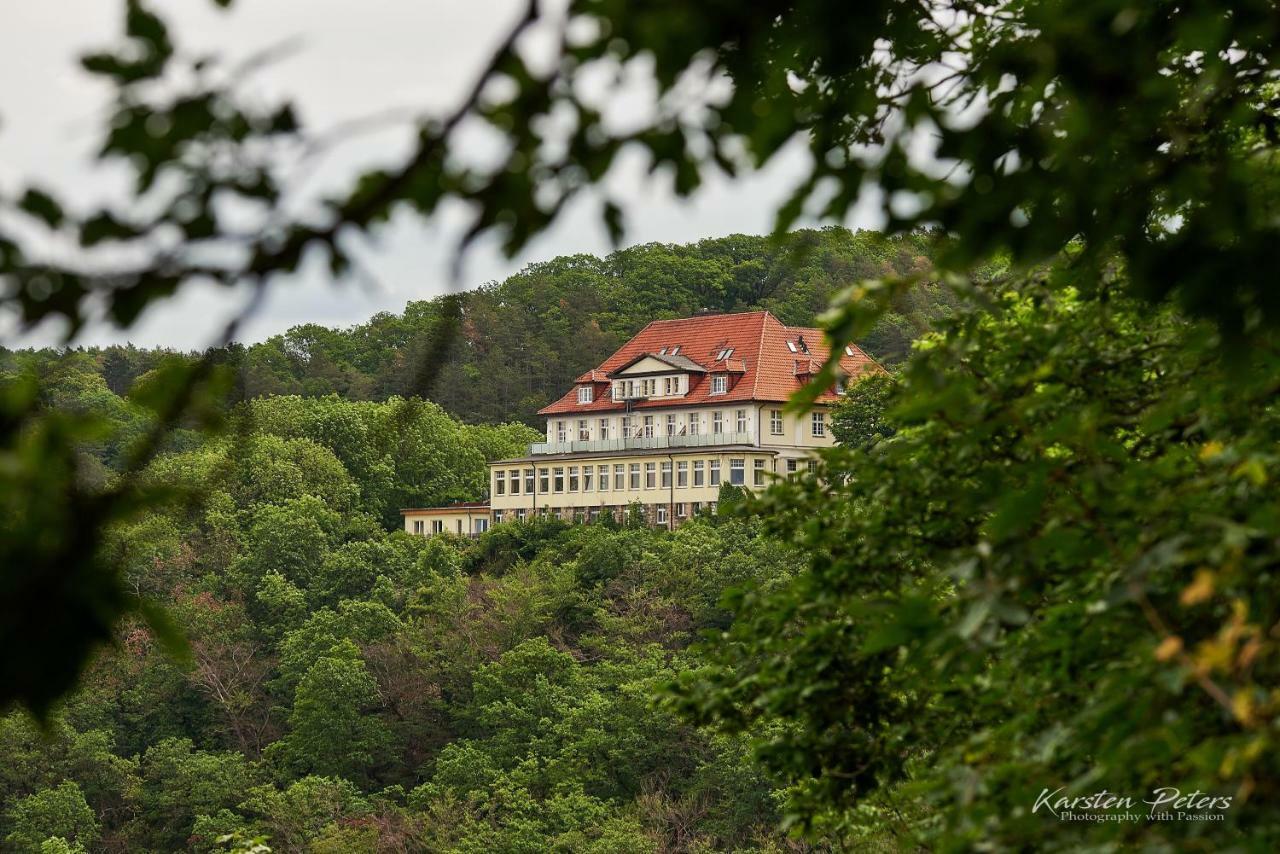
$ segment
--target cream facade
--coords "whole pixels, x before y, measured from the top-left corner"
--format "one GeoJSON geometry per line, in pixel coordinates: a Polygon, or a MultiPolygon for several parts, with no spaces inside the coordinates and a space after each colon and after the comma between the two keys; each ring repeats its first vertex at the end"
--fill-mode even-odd
{"type": "Polygon", "coordinates": [[[404,530],[408,533],[424,536],[430,536],[438,534],[451,534],[457,536],[474,537],[488,530],[491,523],[491,513],[487,502],[473,502],[433,508],[410,508],[401,510],[404,523],[404,530]]]}

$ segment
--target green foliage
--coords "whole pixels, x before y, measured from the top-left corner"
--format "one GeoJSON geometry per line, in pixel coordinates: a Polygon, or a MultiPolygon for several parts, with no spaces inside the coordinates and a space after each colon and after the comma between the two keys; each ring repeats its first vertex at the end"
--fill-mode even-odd
{"type": "MultiPolygon", "coordinates": [[[[63,845],[92,846],[97,839],[98,828],[94,813],[87,803],[78,785],[71,781],[66,781],[53,788],[42,790],[18,801],[10,808],[7,819],[12,829],[5,838],[6,846],[17,852],[39,854],[44,848],[44,842],[52,837],[60,837],[63,845]]],[[[56,841],[52,847],[56,851],[56,841]]]]}
{"type": "Polygon", "coordinates": [[[708,648],[721,665],[683,678],[682,707],[695,719],[753,731],[765,765],[793,784],[788,812],[815,832],[941,848],[1114,846],[1273,847],[1280,834],[1276,811],[1263,806],[1277,786],[1274,694],[1276,601],[1271,543],[1280,529],[1272,468],[1278,432],[1275,349],[1263,347],[1246,363],[1223,362],[1212,331],[1166,310],[1155,313],[1103,285],[1099,297],[1081,294],[1068,273],[1055,273],[1003,286],[991,307],[964,313],[911,359],[886,397],[898,431],[874,445],[830,453],[822,479],[781,485],[753,505],[809,558],[807,569],[770,591],[749,592],[732,603],[737,617],[724,642],[708,648]],[[1041,790],[1061,787],[1072,796],[1105,789],[1138,797],[1161,785],[1234,796],[1236,804],[1213,829],[1160,822],[1063,822],[1029,812],[1041,790]],[[918,820],[900,824],[885,818],[905,803],[918,820]]]}
{"type": "Polygon", "coordinates": [[[870,374],[849,387],[831,411],[830,428],[837,441],[846,447],[865,448],[893,435],[896,431],[887,412],[887,404],[895,383],[894,378],[883,374],[870,374]]]}

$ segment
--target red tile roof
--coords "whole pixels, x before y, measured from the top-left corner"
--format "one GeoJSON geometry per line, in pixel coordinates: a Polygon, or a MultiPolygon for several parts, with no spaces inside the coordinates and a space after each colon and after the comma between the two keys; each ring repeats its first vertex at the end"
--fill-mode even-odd
{"type": "MultiPolygon", "coordinates": [[[[593,402],[578,404],[575,387],[539,414],[567,414],[624,410],[625,403],[612,401],[607,374],[645,355],[680,346],[679,354],[706,368],[707,374],[689,373],[689,393],[683,397],[632,401],[633,409],[658,408],[724,402],[758,401],[783,402],[805,383],[806,377],[798,375],[798,368],[811,364],[814,371],[824,362],[829,351],[822,330],[805,327],[787,327],[767,311],[734,314],[708,315],[672,320],[653,321],[596,368],[581,375],[575,383],[594,385],[593,402]],[[717,373],[729,374],[729,387],[726,394],[710,396],[711,376],[717,373]],[[724,359],[717,359],[726,348],[734,351],[724,359]],[[797,352],[791,352],[788,341],[797,346],[797,352]],[[802,339],[808,354],[798,348],[802,339]]],[[[851,377],[885,370],[858,347],[852,345],[838,360],[843,371],[851,377]]],[[[832,402],[836,397],[829,392],[818,398],[819,402],[832,402]]]]}

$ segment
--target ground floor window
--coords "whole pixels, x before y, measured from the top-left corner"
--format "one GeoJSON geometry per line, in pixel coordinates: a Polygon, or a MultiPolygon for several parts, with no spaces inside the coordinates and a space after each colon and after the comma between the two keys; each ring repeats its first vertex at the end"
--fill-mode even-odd
{"type": "Polygon", "coordinates": [[[753,461],[754,486],[765,486],[765,460],[761,459],[757,459],[753,461]]]}
{"type": "MultiPolygon", "coordinates": [[[[483,533],[488,530],[489,524],[488,519],[482,518],[475,519],[475,534],[483,533]]],[[[501,523],[501,511],[495,513],[495,521],[501,523]]]]}
{"type": "Polygon", "coordinates": [[[444,524],[443,520],[432,520],[432,534],[438,534],[443,533],[444,529],[444,524]]]}
{"type": "Polygon", "coordinates": [[[659,524],[666,524],[668,515],[667,509],[666,505],[658,505],[656,509],[656,522],[659,524]]]}
{"type": "Polygon", "coordinates": [[[416,534],[425,534],[425,520],[414,520],[413,525],[413,532],[416,534]]]}
{"type": "Polygon", "coordinates": [[[676,517],[682,519],[687,516],[687,505],[684,503],[677,503],[675,506],[675,513],[676,517]]]}

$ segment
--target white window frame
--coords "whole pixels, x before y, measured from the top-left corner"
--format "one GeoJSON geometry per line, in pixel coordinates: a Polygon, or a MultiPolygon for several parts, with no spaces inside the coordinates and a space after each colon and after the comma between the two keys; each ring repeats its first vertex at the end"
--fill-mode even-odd
{"type": "Polygon", "coordinates": [[[425,520],[413,520],[413,533],[419,535],[425,535],[425,531],[426,527],[425,520]]]}
{"type": "Polygon", "coordinates": [[[504,471],[498,470],[500,471],[495,471],[494,484],[494,494],[500,496],[505,494],[505,486],[506,480],[504,471]]]}
{"type": "Polygon", "coordinates": [[[728,375],[720,374],[712,376],[710,394],[715,395],[719,395],[727,393],[728,381],[728,375]]]}
{"type": "Polygon", "coordinates": [[[712,487],[718,487],[721,482],[721,467],[720,460],[716,459],[709,460],[708,471],[708,485],[712,487]]]}
{"type": "Polygon", "coordinates": [[[565,443],[567,440],[567,432],[566,421],[560,420],[556,420],[556,441],[559,443],[565,443]]]}
{"type": "Polygon", "coordinates": [[[712,421],[712,434],[718,435],[723,433],[723,414],[719,411],[713,412],[712,421]]]}
{"type": "Polygon", "coordinates": [[[784,435],[785,430],[782,412],[780,409],[772,409],[770,416],[770,431],[771,435],[779,436],[784,435]]]}
{"type": "Polygon", "coordinates": [[[655,517],[658,524],[667,524],[667,506],[661,504],[656,506],[656,513],[655,517]]]}
{"type": "Polygon", "coordinates": [[[745,458],[731,458],[729,469],[729,484],[739,486],[745,485],[745,458]]]}
{"type": "Polygon", "coordinates": [[[812,412],[811,419],[811,433],[813,437],[825,437],[825,413],[820,411],[812,412]]]}
{"type": "Polygon", "coordinates": [[[578,419],[577,428],[578,441],[590,441],[590,424],[589,419],[578,419]]]}
{"type": "Polygon", "coordinates": [[[746,433],[748,430],[748,417],[747,410],[743,409],[738,409],[735,414],[735,428],[737,433],[746,433]]]}
{"type": "Polygon", "coordinates": [[[593,402],[593,387],[588,385],[584,386],[579,386],[577,390],[577,402],[580,404],[588,404],[593,402]]]}
{"type": "Polygon", "coordinates": [[[705,486],[705,463],[701,460],[695,460],[693,463],[693,479],[692,483],[695,488],[705,486]]]}
{"type": "Polygon", "coordinates": [[[606,418],[600,418],[598,424],[600,441],[608,440],[609,436],[610,419],[606,418]]]}

